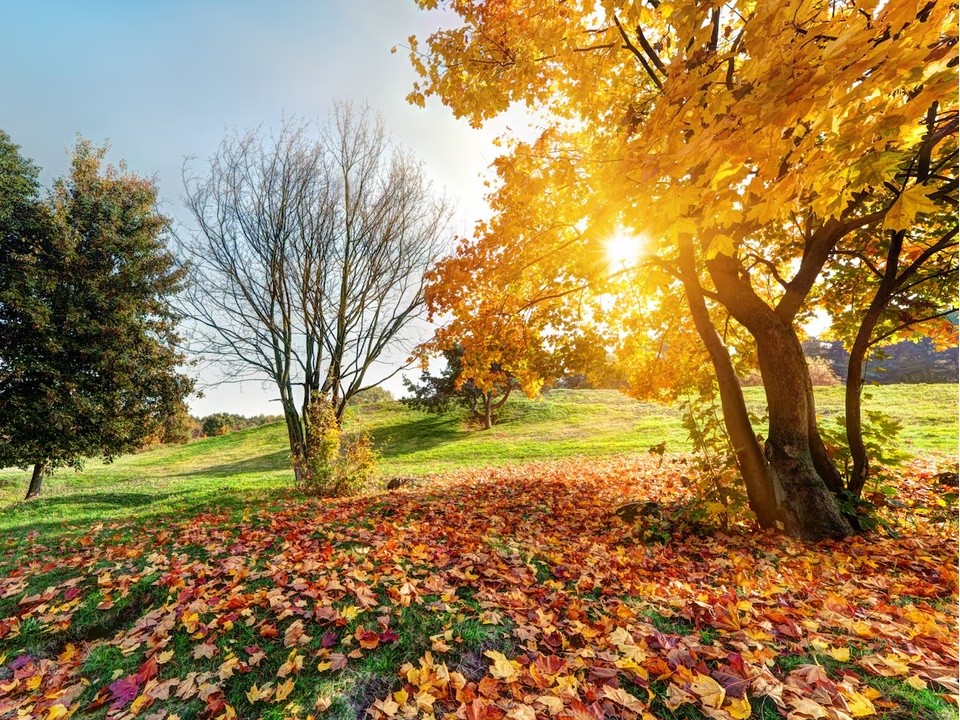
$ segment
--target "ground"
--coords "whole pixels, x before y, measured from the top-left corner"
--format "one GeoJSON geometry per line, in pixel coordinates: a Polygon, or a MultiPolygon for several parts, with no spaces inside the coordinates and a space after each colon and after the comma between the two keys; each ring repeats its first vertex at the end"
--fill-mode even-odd
{"type": "MultiPolygon", "coordinates": [[[[738,718],[957,717],[957,559],[956,488],[934,475],[951,461],[931,453],[897,472],[897,495],[880,510],[880,530],[841,542],[809,546],[739,524],[724,533],[688,526],[651,538],[649,518],[626,524],[615,512],[626,501],[654,501],[666,508],[686,497],[691,469],[685,457],[607,452],[567,458],[433,472],[396,490],[336,501],[305,499],[273,482],[271,428],[266,428],[139,456],[113,468],[94,468],[83,490],[53,493],[42,505],[15,503],[0,516],[7,529],[0,541],[0,718],[334,717],[585,718],[615,717],[738,718]],[[122,492],[146,497],[109,507],[107,498],[122,492]],[[147,490],[140,489],[133,467],[145,472],[147,490]],[[48,514],[66,507],[69,524],[48,514]],[[185,490],[197,473],[202,491],[185,490]]],[[[483,442],[466,430],[447,447],[483,442]]],[[[385,460],[403,472],[410,449],[385,460]]],[[[382,408],[376,424],[401,412],[382,408]]]]}

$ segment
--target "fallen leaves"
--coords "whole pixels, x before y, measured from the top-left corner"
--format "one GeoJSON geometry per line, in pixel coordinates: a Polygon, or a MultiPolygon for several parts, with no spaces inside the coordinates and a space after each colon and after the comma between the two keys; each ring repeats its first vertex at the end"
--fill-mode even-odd
{"type": "MultiPolygon", "coordinates": [[[[13,540],[3,546],[9,571],[0,583],[0,715],[57,719],[99,709],[112,719],[132,716],[168,720],[174,703],[186,717],[252,717],[274,705],[287,717],[316,716],[329,709],[366,659],[400,657],[365,705],[373,719],[448,715],[463,718],[650,718],[661,708],[691,706],[710,718],[746,720],[753,699],[795,720],[860,718],[895,706],[875,687],[880,679],[935,696],[957,694],[956,528],[914,512],[900,539],[870,535],[811,548],[771,533],[676,537],[665,545],[640,545],[612,510],[637,497],[673,501],[681,496],[680,466],[640,459],[542,464],[461,474],[416,491],[330,503],[291,499],[277,512],[207,513],[154,528],[118,523],[87,531],[90,542],[34,549],[27,559],[13,540]],[[96,637],[59,644],[57,638],[83,637],[86,617],[98,617],[96,637]],[[38,653],[25,641],[39,631],[52,649],[38,653]],[[114,607],[95,614],[109,592],[114,607]],[[113,658],[102,673],[96,663],[113,658]]],[[[937,499],[920,471],[904,479],[901,497],[916,510],[937,499]]]]}

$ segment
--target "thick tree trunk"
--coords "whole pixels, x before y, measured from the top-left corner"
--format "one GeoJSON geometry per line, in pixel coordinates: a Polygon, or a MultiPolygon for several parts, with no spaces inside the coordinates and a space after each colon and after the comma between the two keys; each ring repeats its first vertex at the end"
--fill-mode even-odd
{"type": "Polygon", "coordinates": [[[754,293],[748,278],[742,278],[738,263],[731,257],[719,255],[707,263],[720,301],[751,334],[756,344],[760,369],[768,405],[769,425],[765,454],[775,478],[775,486],[783,493],[780,508],[787,531],[793,535],[810,540],[845,537],[853,532],[851,525],[843,516],[827,483],[834,482],[818,473],[817,465],[829,461],[816,428],[814,408],[812,404],[812,385],[800,342],[791,323],[793,314],[775,311],[754,293]]]}
{"type": "Polygon", "coordinates": [[[837,469],[821,437],[817,423],[815,400],[812,384],[807,370],[806,377],[808,388],[807,394],[808,422],[808,436],[810,443],[811,456],[816,470],[832,493],[838,495],[844,490],[843,477],[837,469]]]}
{"type": "Polygon", "coordinates": [[[709,353],[718,383],[724,421],[736,458],[738,467],[745,484],[750,507],[762,528],[772,528],[780,518],[775,488],[765,457],[750,422],[740,383],[729,354],[709,316],[695,268],[692,247],[682,242],[680,255],[685,292],[696,330],[709,353]]]}
{"type": "Polygon", "coordinates": [[[782,508],[788,532],[808,540],[838,539],[850,535],[854,530],[841,513],[826,480],[818,471],[812,449],[819,436],[815,428],[811,431],[809,400],[806,385],[809,381],[807,366],[800,343],[792,327],[782,324],[776,316],[756,324],[753,334],[757,344],[759,363],[768,405],[769,429],[765,453],[785,496],[782,508]]]}
{"type": "Polygon", "coordinates": [[[25,499],[30,499],[36,497],[40,494],[42,482],[46,469],[46,462],[39,462],[34,465],[32,476],[25,499]]]}

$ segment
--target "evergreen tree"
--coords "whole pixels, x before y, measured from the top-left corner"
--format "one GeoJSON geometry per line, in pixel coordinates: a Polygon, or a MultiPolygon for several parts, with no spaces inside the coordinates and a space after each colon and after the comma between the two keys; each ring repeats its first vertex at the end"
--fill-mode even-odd
{"type": "Polygon", "coordinates": [[[181,286],[184,272],[164,246],[167,220],[156,211],[156,189],[153,182],[102,164],[105,150],[80,140],[74,150],[70,173],[56,183],[48,199],[40,199],[36,169],[4,132],[0,132],[0,466],[34,467],[27,498],[38,495],[45,472],[63,466],[81,467],[85,457],[101,456],[108,460],[139,447],[179,406],[192,389],[192,381],[177,370],[184,358],[177,351],[177,316],[168,302],[181,286]]]}

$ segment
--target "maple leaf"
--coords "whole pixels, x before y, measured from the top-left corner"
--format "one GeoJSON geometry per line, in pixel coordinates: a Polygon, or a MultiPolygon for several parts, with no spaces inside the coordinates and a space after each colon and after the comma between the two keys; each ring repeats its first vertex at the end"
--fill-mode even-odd
{"type": "Polygon", "coordinates": [[[622,689],[609,686],[604,686],[601,692],[602,696],[610,700],[619,705],[639,714],[641,714],[646,710],[646,706],[635,697],[622,689]]]}
{"type": "Polygon", "coordinates": [[[305,633],[303,622],[300,620],[296,620],[285,630],[283,645],[288,648],[298,644],[308,644],[312,638],[305,633]]]}
{"type": "Polygon", "coordinates": [[[210,642],[198,644],[194,649],[192,655],[194,659],[202,659],[200,658],[212,659],[218,652],[218,647],[210,642]]]}
{"type": "Polygon", "coordinates": [[[129,705],[139,692],[139,686],[135,676],[128,676],[115,681],[108,686],[108,690],[112,698],[111,707],[115,709],[129,705]]]}
{"type": "Polygon", "coordinates": [[[277,672],[277,676],[283,678],[291,674],[297,674],[302,670],[304,662],[304,658],[302,655],[298,655],[296,649],[290,651],[287,659],[280,667],[277,672]]]}
{"type": "Polygon", "coordinates": [[[927,196],[932,189],[924,185],[915,185],[900,194],[900,195],[887,212],[883,224],[883,230],[909,230],[914,223],[919,213],[933,213],[938,211],[938,205],[927,196]]]}
{"type": "Polygon", "coordinates": [[[259,701],[269,699],[273,691],[269,684],[259,689],[255,682],[246,692],[245,694],[248,700],[252,704],[259,701]]]}
{"type": "Polygon", "coordinates": [[[533,708],[527,705],[516,705],[508,711],[506,717],[512,720],[536,720],[536,713],[533,708]]]}
{"type": "Polygon", "coordinates": [[[564,703],[560,698],[550,695],[540,695],[535,702],[536,702],[545,706],[551,716],[557,715],[564,709],[564,703]]]}
{"type": "Polygon", "coordinates": [[[726,696],[725,690],[717,681],[710,677],[705,675],[699,674],[689,683],[689,690],[699,698],[707,708],[720,708],[722,705],[726,696]]]}
{"type": "Polygon", "coordinates": [[[489,670],[490,674],[493,678],[504,680],[509,683],[517,680],[519,676],[519,664],[506,658],[506,656],[499,652],[494,650],[489,650],[483,653],[487,657],[494,661],[489,670]]]}
{"type": "Polygon", "coordinates": [[[280,702],[287,698],[293,690],[295,685],[292,678],[289,678],[276,686],[274,697],[274,702],[280,702]]]}

